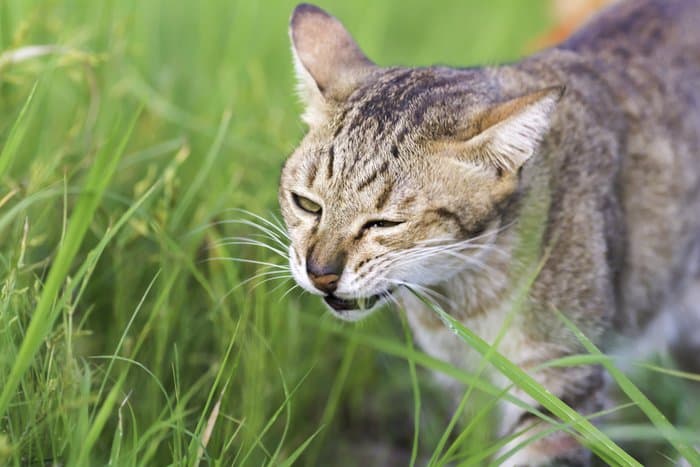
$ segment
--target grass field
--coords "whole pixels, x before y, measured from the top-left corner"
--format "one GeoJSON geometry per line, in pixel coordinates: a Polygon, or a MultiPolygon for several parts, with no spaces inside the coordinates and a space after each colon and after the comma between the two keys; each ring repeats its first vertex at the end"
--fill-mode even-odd
{"type": "MultiPolygon", "coordinates": [[[[286,24],[294,2],[122,0],[5,0],[0,3],[0,373],[0,465],[379,465],[419,463],[485,465],[497,442],[491,435],[494,395],[487,385],[415,350],[401,314],[388,309],[359,324],[341,324],[325,313],[320,302],[293,289],[280,256],[246,239],[260,240],[254,222],[275,230],[254,215],[274,221],[280,165],[304,133],[295,95],[286,24]],[[469,405],[453,428],[451,402],[431,384],[433,370],[470,382],[469,405]]],[[[380,64],[477,64],[512,60],[528,52],[532,39],[549,27],[544,1],[440,1],[438,6],[417,0],[335,2],[321,4],[344,20],[368,55],[380,64]]],[[[649,404],[620,377],[616,379],[639,408],[625,408],[626,419],[601,425],[601,432],[651,458],[647,465],[666,465],[700,435],[697,389],[682,378],[649,367],[634,374],[655,405],[649,404]]],[[[606,459],[623,459],[624,451],[589,430],[582,419],[562,417],[606,459]]],[[[567,414],[551,398],[552,414],[567,414]]],[[[523,385],[522,375],[506,370],[523,385]]]]}

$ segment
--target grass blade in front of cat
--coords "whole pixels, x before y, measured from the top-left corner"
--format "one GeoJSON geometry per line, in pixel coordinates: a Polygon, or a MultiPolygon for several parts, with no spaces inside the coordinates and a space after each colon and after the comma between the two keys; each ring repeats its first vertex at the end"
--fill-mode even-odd
{"type": "Polygon", "coordinates": [[[581,440],[588,448],[601,457],[613,460],[619,465],[642,466],[639,463],[591,423],[538,383],[528,374],[507,359],[486,342],[439,307],[429,301],[425,301],[420,294],[414,293],[417,297],[433,310],[445,323],[452,330],[462,339],[479,353],[485,355],[491,352],[491,363],[500,372],[539,403],[553,414],[571,425],[581,436],[581,440]]]}
{"type": "MultiPolygon", "coordinates": [[[[683,457],[693,465],[700,465],[700,453],[693,448],[689,443],[683,441],[677,430],[649,399],[634,385],[631,380],[618,369],[610,359],[601,359],[600,363],[617,383],[620,388],[630,399],[636,403],[654,425],[663,433],[666,438],[683,457]]],[[[598,349],[596,345],[584,334],[563,314],[557,310],[558,316],[574,334],[587,350],[592,354],[596,356],[603,356],[602,352],[598,349]]]]}

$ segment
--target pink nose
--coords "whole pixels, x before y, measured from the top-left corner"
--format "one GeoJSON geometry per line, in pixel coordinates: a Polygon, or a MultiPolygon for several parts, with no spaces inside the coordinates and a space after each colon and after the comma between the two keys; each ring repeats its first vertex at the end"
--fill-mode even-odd
{"type": "Polygon", "coordinates": [[[333,293],[337,288],[339,277],[339,275],[335,274],[326,274],[318,276],[309,271],[308,274],[311,281],[318,289],[326,293],[333,293]]]}

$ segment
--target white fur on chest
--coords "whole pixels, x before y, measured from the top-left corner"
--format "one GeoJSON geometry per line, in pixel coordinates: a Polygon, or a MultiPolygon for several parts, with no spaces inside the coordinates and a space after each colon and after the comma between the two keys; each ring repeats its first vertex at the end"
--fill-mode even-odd
{"type": "MultiPolygon", "coordinates": [[[[468,372],[476,372],[482,365],[482,356],[473,349],[454,332],[446,326],[434,322],[436,313],[415,297],[403,297],[403,302],[415,339],[425,352],[468,372]]],[[[542,361],[544,354],[541,347],[532,342],[520,328],[520,319],[516,316],[509,316],[510,312],[502,305],[461,323],[490,344],[494,343],[500,334],[503,333],[497,348],[499,352],[522,368],[527,368],[542,361]]],[[[493,382],[500,385],[506,381],[490,364],[485,364],[483,371],[493,382]]]]}
{"type": "MultiPolygon", "coordinates": [[[[542,372],[534,373],[530,371],[537,365],[552,358],[553,350],[552,345],[540,342],[533,342],[520,327],[521,319],[517,316],[509,316],[511,307],[502,305],[471,319],[463,320],[462,324],[491,345],[501,336],[496,350],[555,393],[560,393],[567,381],[554,379],[542,372]]],[[[403,301],[415,339],[425,352],[460,369],[486,379],[499,388],[505,388],[512,383],[488,362],[484,362],[483,357],[446,326],[433,322],[433,326],[426,326],[436,314],[419,300],[413,297],[403,301]]],[[[504,401],[500,406],[499,435],[507,435],[518,422],[522,414],[522,409],[504,401]]],[[[464,389],[462,385],[445,374],[435,373],[435,380],[456,397],[455,402],[461,399],[464,389]]],[[[531,397],[514,387],[509,391],[512,395],[533,406],[539,405],[531,397]]]]}

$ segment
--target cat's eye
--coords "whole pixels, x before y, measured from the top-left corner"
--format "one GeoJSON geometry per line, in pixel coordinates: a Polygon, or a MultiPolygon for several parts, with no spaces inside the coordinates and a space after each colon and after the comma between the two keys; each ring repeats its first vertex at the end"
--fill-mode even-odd
{"type": "Polygon", "coordinates": [[[309,213],[317,215],[321,213],[321,206],[307,198],[293,193],[292,196],[295,204],[301,209],[309,213]]]}
{"type": "Polygon", "coordinates": [[[377,220],[372,220],[364,224],[362,228],[364,230],[375,228],[387,228],[397,226],[403,223],[402,221],[377,220]]]}

